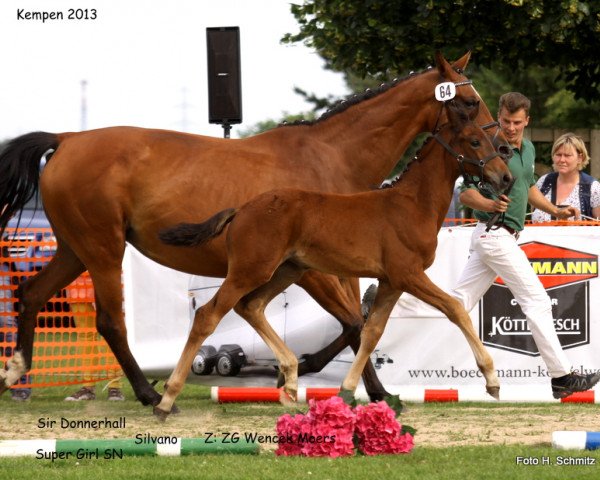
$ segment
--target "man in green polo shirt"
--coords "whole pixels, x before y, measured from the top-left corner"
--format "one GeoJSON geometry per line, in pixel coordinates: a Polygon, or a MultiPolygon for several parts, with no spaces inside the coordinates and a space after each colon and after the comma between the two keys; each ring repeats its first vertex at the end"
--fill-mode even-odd
{"type": "Polygon", "coordinates": [[[535,185],[534,172],[535,149],[532,143],[522,136],[529,121],[530,100],[520,93],[510,92],[500,97],[498,119],[503,132],[513,149],[513,155],[509,162],[509,168],[516,181],[509,195],[501,195],[496,198],[488,197],[475,188],[464,189],[459,198],[461,203],[473,209],[475,217],[479,220],[471,238],[470,257],[453,292],[454,296],[460,300],[468,311],[472,310],[492,284],[496,277],[500,276],[511,291],[526,317],[534,340],[542,358],[546,364],[551,378],[552,391],[555,398],[563,398],[575,392],[589,390],[600,380],[600,372],[584,375],[571,371],[571,365],[562,349],[554,325],[550,299],[523,251],[517,243],[519,233],[524,227],[527,203],[560,219],[580,216],[579,211],[575,207],[558,208],[545,198],[535,185]],[[497,212],[504,214],[504,219],[497,229],[489,230],[485,223],[497,212]]]}

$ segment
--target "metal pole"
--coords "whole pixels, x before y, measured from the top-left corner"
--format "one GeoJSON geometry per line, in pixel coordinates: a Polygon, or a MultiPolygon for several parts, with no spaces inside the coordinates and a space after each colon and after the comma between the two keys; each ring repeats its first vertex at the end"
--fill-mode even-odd
{"type": "Polygon", "coordinates": [[[81,131],[87,130],[87,107],[86,92],[87,80],[83,79],[85,80],[81,80],[81,131]]]}
{"type": "Polygon", "coordinates": [[[224,138],[230,138],[231,126],[232,125],[227,122],[223,122],[222,126],[224,130],[224,138]]]}
{"type": "Polygon", "coordinates": [[[182,103],[181,107],[182,111],[181,125],[181,129],[184,133],[188,131],[188,120],[187,111],[188,107],[187,96],[187,88],[183,86],[182,91],[182,103]]]}

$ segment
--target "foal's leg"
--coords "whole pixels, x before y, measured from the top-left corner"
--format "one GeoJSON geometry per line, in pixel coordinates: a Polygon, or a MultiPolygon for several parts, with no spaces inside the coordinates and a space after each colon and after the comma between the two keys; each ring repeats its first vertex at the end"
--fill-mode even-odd
{"type": "MultiPolygon", "coordinates": [[[[293,400],[297,400],[298,378],[298,362],[296,357],[270,325],[264,313],[266,306],[280,293],[302,276],[304,269],[289,263],[284,263],[278,268],[269,282],[243,297],[235,307],[235,311],[249,323],[273,352],[278,361],[280,371],[285,381],[283,391],[293,400]]],[[[281,402],[286,404],[286,398],[282,395],[281,402]]]]}
{"type": "Polygon", "coordinates": [[[18,302],[18,329],[16,347],[12,358],[7,361],[6,370],[0,370],[0,394],[17,382],[19,378],[31,368],[34,337],[37,315],[40,310],[55,293],[69,284],[85,271],[85,267],[70,248],[59,239],[57,239],[57,250],[55,255],[47,265],[37,274],[20,285],[17,292],[18,302]]]}
{"type": "Polygon", "coordinates": [[[499,400],[499,395],[500,385],[494,367],[493,360],[481,342],[472,324],[471,318],[460,302],[455,298],[447,294],[433,283],[423,272],[422,274],[413,276],[410,280],[406,280],[406,291],[421,300],[431,305],[439,310],[447,316],[452,322],[458,326],[465,337],[474,354],[478,366],[486,380],[486,389],[489,394],[499,400]]]}
{"type": "Polygon", "coordinates": [[[342,384],[342,390],[354,392],[359,382],[361,373],[367,364],[370,363],[370,357],[381,337],[385,328],[387,321],[392,310],[399,297],[402,292],[393,288],[387,281],[380,280],[376,297],[372,308],[364,328],[361,334],[361,343],[353,363],[342,384]]]}
{"type": "MultiPolygon", "coordinates": [[[[312,354],[306,354],[301,357],[302,361],[299,365],[299,375],[321,371],[333,358],[349,345],[356,354],[360,345],[360,333],[365,323],[361,313],[360,298],[357,279],[344,279],[314,271],[307,271],[297,284],[307,291],[324,309],[339,321],[343,329],[342,333],[330,344],[319,351],[312,354]]],[[[366,390],[372,401],[380,400],[390,395],[382,385],[371,362],[367,362],[362,374],[366,390]]]]}
{"type": "MultiPolygon", "coordinates": [[[[235,276],[230,269],[228,276],[212,299],[196,311],[192,327],[180,358],[174,370],[167,381],[165,391],[159,404],[154,407],[154,414],[162,420],[166,419],[177,397],[183,388],[194,358],[198,350],[208,336],[212,334],[224,315],[230,311],[238,302],[240,298],[254,289],[242,280],[238,283],[238,279],[232,280],[235,276]]],[[[267,281],[269,277],[263,282],[257,282],[257,286],[267,281]]]]}

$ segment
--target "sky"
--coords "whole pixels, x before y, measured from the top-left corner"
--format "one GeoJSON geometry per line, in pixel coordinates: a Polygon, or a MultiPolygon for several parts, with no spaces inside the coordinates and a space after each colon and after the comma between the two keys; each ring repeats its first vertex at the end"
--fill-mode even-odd
{"type": "Polygon", "coordinates": [[[285,112],[296,113],[309,110],[311,106],[293,91],[294,86],[325,96],[329,94],[340,96],[349,93],[341,74],[325,70],[323,61],[314,51],[303,45],[283,45],[279,42],[285,33],[297,33],[298,25],[290,11],[290,2],[283,0],[1,0],[0,5],[0,43],[2,47],[0,77],[0,140],[36,130],[59,132],[122,125],[169,129],[222,137],[222,126],[208,123],[208,105],[206,27],[240,26],[243,123],[232,130],[232,137],[238,136],[238,132],[266,119],[280,119],[285,112]],[[64,20],[18,19],[20,9],[23,17],[29,12],[63,12],[64,20]],[[88,9],[88,17],[95,8],[96,20],[67,20],[69,8],[88,9]],[[86,114],[82,114],[82,97],[85,90],[86,114]]]}

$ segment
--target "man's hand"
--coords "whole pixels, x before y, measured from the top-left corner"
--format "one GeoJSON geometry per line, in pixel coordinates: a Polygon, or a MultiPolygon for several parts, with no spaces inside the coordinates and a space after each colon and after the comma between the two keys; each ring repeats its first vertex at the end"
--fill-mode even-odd
{"type": "Polygon", "coordinates": [[[509,204],[511,200],[507,195],[503,194],[500,195],[500,196],[496,198],[493,202],[493,210],[491,211],[498,213],[503,213],[507,211],[508,207],[509,204]]]}
{"type": "Polygon", "coordinates": [[[563,207],[556,207],[556,212],[552,214],[552,215],[561,220],[565,220],[571,217],[575,217],[575,220],[579,220],[581,218],[581,214],[580,210],[574,207],[570,206],[563,207]]]}

